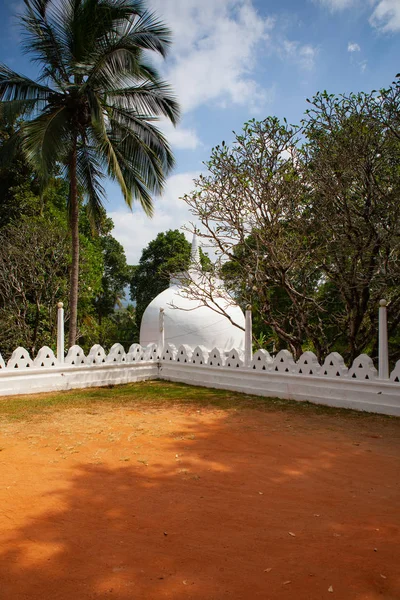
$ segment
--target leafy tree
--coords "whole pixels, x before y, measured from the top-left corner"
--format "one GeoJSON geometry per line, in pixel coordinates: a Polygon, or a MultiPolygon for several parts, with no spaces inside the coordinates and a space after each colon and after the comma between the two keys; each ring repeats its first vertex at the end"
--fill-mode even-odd
{"type": "MultiPolygon", "coordinates": [[[[69,234],[67,226],[67,215],[65,185],[63,181],[55,181],[45,194],[44,203],[23,186],[16,193],[21,196],[20,213],[7,225],[0,228],[0,238],[2,242],[0,254],[0,341],[2,352],[8,354],[19,345],[26,347],[34,354],[44,344],[54,347],[56,335],[55,328],[56,318],[55,305],[59,300],[64,302],[66,319],[69,315],[68,292],[69,285],[70,257],[69,234]],[[24,192],[29,196],[29,204],[23,201],[24,192]],[[22,207],[27,207],[27,214],[22,213],[22,207]]],[[[101,243],[101,236],[91,234],[80,233],[81,255],[79,275],[80,294],[79,303],[79,313],[84,316],[93,313],[95,299],[102,291],[102,282],[104,259],[101,243]]],[[[85,224],[86,214],[82,208],[81,215],[81,225],[85,224]]],[[[79,328],[82,329],[82,316],[79,328]]]]}
{"type": "Polygon", "coordinates": [[[105,173],[118,182],[128,205],[136,198],[149,215],[152,211],[152,193],[161,193],[166,175],[173,166],[173,158],[167,141],[152,122],[155,117],[165,117],[176,123],[179,112],[178,106],[169,89],[146,59],[147,50],[164,56],[170,43],[170,32],[154,15],[145,11],[141,1],[131,0],[25,0],[26,11],[22,19],[25,35],[24,48],[42,68],[37,82],[16,73],[4,65],[0,65],[0,86],[1,118],[12,122],[19,114],[25,117],[18,130],[24,154],[43,182],[48,182],[60,164],[69,182],[70,223],[72,238],[72,258],[70,292],[69,346],[75,342],[77,331],[79,260],[79,195],[85,195],[93,222],[97,222],[104,197],[101,180],[105,173]]]}
{"type": "MultiPolygon", "coordinates": [[[[37,179],[34,174],[32,167],[27,162],[20,147],[16,147],[13,158],[14,159],[6,164],[0,165],[0,197],[1,201],[0,220],[0,228],[5,226],[14,221],[18,221],[21,214],[28,215],[36,215],[38,206],[37,197],[40,191],[37,179]]],[[[0,118],[0,148],[7,144],[15,133],[15,125],[4,123],[0,118]]]]}
{"type": "MultiPolygon", "coordinates": [[[[114,310],[117,304],[121,308],[123,299],[125,298],[125,287],[129,284],[132,274],[132,268],[127,265],[125,253],[121,244],[109,234],[101,237],[99,241],[101,247],[104,264],[104,269],[102,279],[102,289],[94,301],[95,310],[100,328],[104,318],[114,314],[114,310]]],[[[106,339],[101,334],[97,343],[104,344],[106,339]]]]}
{"type": "MultiPolygon", "coordinates": [[[[190,263],[191,245],[186,239],[184,234],[178,230],[168,230],[167,232],[159,233],[155,239],[151,241],[143,251],[138,266],[133,267],[133,275],[131,279],[130,290],[131,299],[136,302],[136,323],[139,330],[143,313],[147,306],[156,296],[169,287],[170,277],[175,274],[182,272],[188,269],[190,263]]],[[[200,248],[200,258],[203,268],[209,267],[210,261],[200,248]]]]}
{"type": "Polygon", "coordinates": [[[127,307],[116,310],[110,318],[113,325],[112,335],[111,339],[112,343],[118,342],[124,345],[125,349],[128,350],[131,344],[139,341],[139,331],[136,324],[136,317],[134,305],[128,305],[127,307]]]}
{"type": "Polygon", "coordinates": [[[0,343],[3,356],[9,356],[16,347],[24,345],[33,355],[43,345],[53,346],[56,338],[56,303],[63,300],[67,291],[68,275],[68,247],[67,230],[61,231],[57,225],[41,218],[26,218],[22,217],[17,224],[10,224],[0,230],[0,343]]]}
{"type": "Polygon", "coordinates": [[[338,350],[350,361],[365,350],[376,356],[378,299],[389,299],[389,330],[391,337],[392,360],[400,354],[393,341],[399,337],[400,309],[400,206],[398,201],[400,190],[400,140],[399,119],[400,85],[396,85],[382,93],[358,94],[337,97],[323,93],[315,96],[300,128],[270,117],[261,122],[249,121],[230,149],[224,144],[215,148],[208,163],[208,174],[196,180],[197,190],[183,198],[204,227],[202,236],[215,247],[218,257],[215,268],[244,308],[250,304],[258,314],[256,333],[290,348],[297,358],[305,349],[313,349],[321,360],[330,350],[338,350]]]}
{"type": "Polygon", "coordinates": [[[96,307],[99,316],[109,314],[116,305],[120,305],[125,296],[124,288],[129,283],[132,270],[127,264],[124,250],[121,244],[109,234],[100,239],[104,260],[104,270],[102,282],[102,293],[96,302],[96,307]]]}
{"type": "Polygon", "coordinates": [[[340,310],[334,315],[338,332],[337,339],[350,361],[366,349],[376,353],[376,318],[379,299],[383,297],[389,301],[390,332],[394,333],[400,322],[400,208],[398,199],[400,194],[400,128],[399,111],[400,89],[397,85],[391,93],[392,104],[388,103],[386,94],[362,93],[336,97],[325,92],[316,95],[310,102],[311,106],[304,122],[304,133],[307,141],[303,148],[304,155],[303,172],[311,190],[310,221],[313,229],[318,232],[319,242],[316,259],[323,274],[323,280],[337,291],[335,301],[340,298],[340,310]]]}
{"type": "MultiPolygon", "coordinates": [[[[43,343],[55,347],[55,307],[50,300],[63,300],[67,319],[69,314],[68,293],[68,279],[70,258],[67,208],[68,184],[61,178],[52,180],[44,193],[40,197],[38,185],[31,169],[24,171],[21,158],[16,156],[9,165],[1,170],[0,176],[7,201],[3,206],[0,234],[7,242],[3,247],[3,258],[0,262],[0,280],[4,283],[0,287],[0,338],[1,348],[6,357],[18,344],[27,347],[34,353],[43,343]],[[51,264],[50,257],[56,258],[56,254],[50,252],[51,245],[64,251],[57,254],[57,264],[51,264]],[[48,290],[42,272],[42,267],[49,270],[48,290]],[[34,277],[38,278],[37,287],[33,286],[34,277]],[[14,264],[17,257],[21,264],[14,264]],[[42,252],[45,258],[41,261],[42,252]]],[[[85,207],[80,205],[79,227],[81,254],[79,278],[80,283],[79,310],[79,343],[87,348],[89,339],[94,340],[92,333],[99,335],[92,343],[103,343],[110,345],[106,334],[109,330],[113,341],[119,333],[118,324],[113,322],[115,305],[124,294],[123,288],[129,280],[130,269],[127,265],[123,249],[111,234],[114,225],[102,208],[100,233],[93,231],[85,207]],[[109,324],[99,327],[98,319],[105,319],[109,324]]],[[[125,321],[129,327],[129,319],[125,321]]]]}
{"type": "Polygon", "coordinates": [[[250,305],[259,313],[266,331],[273,329],[279,338],[298,356],[301,352],[304,339],[312,339],[321,344],[325,340],[322,324],[316,316],[320,308],[315,298],[313,284],[319,277],[318,268],[312,260],[310,249],[316,242],[316,236],[309,227],[304,215],[308,200],[308,190],[298,171],[297,165],[300,158],[298,148],[299,129],[271,117],[259,122],[253,120],[245,124],[243,134],[237,135],[231,149],[224,144],[215,148],[207,165],[209,173],[196,180],[197,190],[184,198],[203,226],[202,237],[215,246],[218,259],[215,264],[216,277],[222,276],[233,295],[244,308],[250,305]]]}
{"type": "Polygon", "coordinates": [[[138,329],[136,324],[135,309],[131,304],[126,307],[115,310],[99,321],[95,315],[88,314],[84,319],[82,326],[82,330],[83,336],[80,344],[85,351],[88,351],[93,344],[97,344],[101,339],[101,344],[105,349],[109,350],[114,343],[121,343],[127,352],[131,344],[139,341],[138,329]]]}

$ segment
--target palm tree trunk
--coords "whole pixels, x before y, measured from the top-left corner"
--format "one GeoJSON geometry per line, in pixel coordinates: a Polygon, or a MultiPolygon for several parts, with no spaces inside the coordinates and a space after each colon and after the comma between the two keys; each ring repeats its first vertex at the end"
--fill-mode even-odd
{"type": "Polygon", "coordinates": [[[76,137],[75,139],[70,160],[70,221],[72,244],[72,260],[70,278],[70,291],[69,306],[70,310],[68,347],[70,347],[75,344],[77,336],[77,314],[78,294],[79,272],[79,212],[76,168],[77,158],[76,137]]]}

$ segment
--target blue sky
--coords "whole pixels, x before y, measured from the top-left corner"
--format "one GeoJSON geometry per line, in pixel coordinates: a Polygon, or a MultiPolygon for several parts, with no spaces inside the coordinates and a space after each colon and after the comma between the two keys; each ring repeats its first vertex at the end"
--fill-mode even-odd
{"type": "MultiPolygon", "coordinates": [[[[150,221],[137,206],[132,213],[126,208],[116,185],[107,183],[108,202],[106,207],[115,224],[114,236],[124,245],[130,264],[136,263],[143,247],[161,231],[180,227],[190,219],[185,203],[178,198],[193,188],[193,178],[201,172],[213,146],[224,140],[228,143],[233,139],[232,130],[239,131],[245,121],[253,117],[261,119],[269,115],[287,118],[290,123],[298,123],[307,107],[306,98],[323,89],[333,93],[368,91],[389,85],[400,70],[400,0],[261,0],[148,0],[149,8],[156,11],[173,30],[175,41],[167,61],[159,64],[160,70],[173,87],[182,105],[183,115],[179,126],[175,131],[166,124],[162,125],[173,147],[177,163],[175,171],[170,177],[163,197],[155,199],[155,216],[150,221]]],[[[0,60],[16,70],[34,77],[35,69],[19,49],[20,36],[15,13],[22,9],[23,3],[9,0],[0,0],[0,60]]]]}

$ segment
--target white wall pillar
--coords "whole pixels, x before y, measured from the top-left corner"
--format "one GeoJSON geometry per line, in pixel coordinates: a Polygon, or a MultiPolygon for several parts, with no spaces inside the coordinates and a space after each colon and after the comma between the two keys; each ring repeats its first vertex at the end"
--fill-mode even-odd
{"type": "Polygon", "coordinates": [[[387,321],[387,301],[383,299],[380,300],[379,315],[379,379],[389,379],[389,367],[388,344],[387,321]]]}
{"type": "Polygon", "coordinates": [[[252,359],[252,310],[246,310],[245,315],[245,367],[250,367],[252,359]]]}
{"type": "Polygon", "coordinates": [[[62,364],[64,363],[64,314],[63,303],[59,302],[57,305],[57,357],[58,361],[62,364]]]}
{"type": "Polygon", "coordinates": [[[158,350],[158,356],[162,358],[162,355],[165,343],[165,337],[164,320],[165,316],[164,309],[160,307],[159,316],[159,329],[158,350]]]}

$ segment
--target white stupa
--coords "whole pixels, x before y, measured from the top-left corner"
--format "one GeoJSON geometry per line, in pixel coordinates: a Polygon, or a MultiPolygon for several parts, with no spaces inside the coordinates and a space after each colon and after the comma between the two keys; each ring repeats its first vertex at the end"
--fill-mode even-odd
{"type": "MultiPolygon", "coordinates": [[[[186,344],[193,348],[201,344],[210,351],[215,347],[228,351],[234,348],[240,350],[244,349],[244,338],[245,317],[239,306],[233,303],[231,299],[223,289],[221,281],[214,282],[213,289],[218,288],[218,296],[209,306],[205,306],[202,301],[190,297],[190,291],[193,284],[188,285],[188,273],[184,273],[171,280],[170,287],[158,295],[147,307],[142,317],[140,333],[140,345],[145,346],[151,343],[158,343],[159,337],[159,320],[160,308],[164,309],[164,321],[165,343],[170,343],[178,347],[182,344],[186,344]],[[213,310],[212,305],[216,309],[221,308],[227,313],[228,317],[213,310]]],[[[191,265],[189,272],[189,279],[207,285],[206,279],[201,273],[199,248],[196,233],[192,242],[191,265]]]]}

